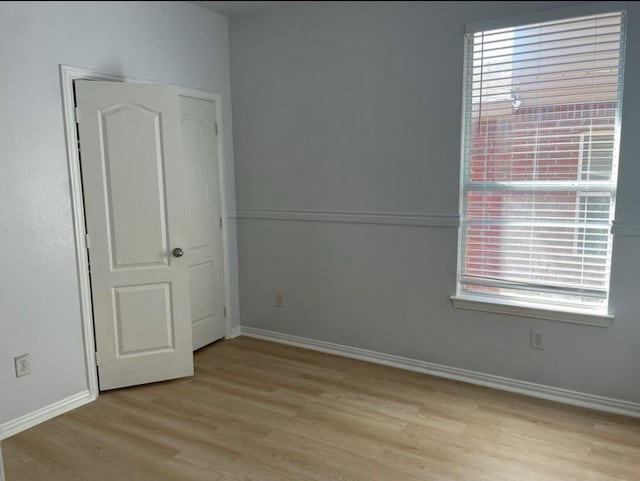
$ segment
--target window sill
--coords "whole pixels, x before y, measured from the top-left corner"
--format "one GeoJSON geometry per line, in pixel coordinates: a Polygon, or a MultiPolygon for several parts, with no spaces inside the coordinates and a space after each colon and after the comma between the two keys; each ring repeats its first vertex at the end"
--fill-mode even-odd
{"type": "Polygon", "coordinates": [[[490,299],[468,296],[450,296],[454,307],[458,308],[526,317],[594,326],[601,327],[609,327],[615,317],[609,314],[583,310],[573,309],[552,309],[546,306],[539,305],[522,302],[507,302],[503,300],[495,299],[490,299]]]}

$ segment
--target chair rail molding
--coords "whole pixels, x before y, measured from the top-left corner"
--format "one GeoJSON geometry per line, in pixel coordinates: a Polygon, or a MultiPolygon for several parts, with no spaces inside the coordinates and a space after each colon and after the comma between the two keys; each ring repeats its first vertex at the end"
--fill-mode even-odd
{"type": "Polygon", "coordinates": [[[614,221],[612,225],[611,232],[614,236],[631,237],[640,237],[640,223],[624,222],[618,221],[614,221]]]}
{"type": "Polygon", "coordinates": [[[284,221],[300,221],[342,223],[376,224],[427,227],[457,228],[459,224],[459,214],[423,213],[401,213],[366,211],[305,210],[297,209],[237,209],[234,216],[240,219],[277,220],[284,221]]]}

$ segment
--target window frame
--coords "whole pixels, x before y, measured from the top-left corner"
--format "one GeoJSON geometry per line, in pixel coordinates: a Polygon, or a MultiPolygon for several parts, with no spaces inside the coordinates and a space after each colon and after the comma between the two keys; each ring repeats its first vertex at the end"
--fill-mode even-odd
{"type": "MultiPolygon", "coordinates": [[[[465,229],[460,221],[458,235],[456,282],[456,294],[449,297],[453,305],[457,308],[494,313],[602,327],[609,327],[615,318],[615,314],[611,312],[610,294],[612,275],[609,276],[609,283],[605,305],[602,309],[582,308],[551,303],[547,304],[543,301],[513,299],[506,296],[483,294],[476,295],[461,290],[460,275],[464,263],[465,229]]],[[[459,196],[459,208],[462,219],[466,205],[465,173],[464,162],[469,145],[470,139],[467,135],[467,122],[466,111],[470,90],[467,84],[473,80],[473,73],[466,73],[469,57],[473,62],[473,51],[469,52],[469,45],[465,35],[495,29],[517,28],[527,24],[568,19],[575,17],[620,11],[623,15],[627,15],[625,2],[614,2],[595,4],[556,9],[550,12],[537,12],[527,15],[465,25],[465,33],[463,67],[462,121],[461,126],[459,196]]],[[[619,143],[620,131],[620,117],[613,129],[616,154],[620,147],[619,143]]],[[[618,178],[615,170],[616,185],[614,189],[611,221],[615,222],[615,194],[618,178]]],[[[624,76],[624,61],[620,71],[623,78],[619,94],[622,103],[624,76]]],[[[578,168],[578,178],[582,171],[582,154],[578,168]]],[[[586,131],[581,137],[580,146],[584,146],[582,136],[589,135],[586,131]]],[[[626,27],[621,39],[625,43],[626,27]]],[[[605,133],[596,130],[595,134],[605,133]]],[[[608,267],[611,268],[612,258],[608,267]]]]}
{"type": "MultiPolygon", "coordinates": [[[[599,129],[597,130],[587,131],[580,133],[580,138],[578,160],[576,181],[582,180],[585,157],[585,144],[588,136],[590,145],[595,136],[611,136],[614,147],[616,142],[616,136],[615,129],[599,129]]],[[[575,203],[576,207],[576,221],[583,213],[579,210],[583,204],[582,200],[591,197],[598,197],[599,193],[584,191],[577,191],[575,203]]],[[[580,234],[576,234],[575,248],[579,249],[581,244],[587,243],[586,237],[587,233],[582,232],[582,239],[579,238],[580,234]]],[[[612,200],[610,208],[615,208],[616,189],[612,190],[612,200]]],[[[588,152],[588,156],[591,150],[591,148],[588,152]]],[[[614,216],[611,217],[613,222],[614,216]]]]}

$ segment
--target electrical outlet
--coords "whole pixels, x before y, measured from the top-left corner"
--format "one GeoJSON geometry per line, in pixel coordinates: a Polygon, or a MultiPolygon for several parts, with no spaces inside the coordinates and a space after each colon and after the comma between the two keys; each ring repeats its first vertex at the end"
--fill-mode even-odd
{"type": "Polygon", "coordinates": [[[278,291],[275,295],[275,306],[279,308],[283,308],[284,307],[283,300],[283,293],[279,292],[278,291]]]}
{"type": "Polygon", "coordinates": [[[530,345],[532,349],[543,350],[544,350],[544,340],[543,333],[540,331],[535,330],[531,330],[530,345]]]}
{"type": "Polygon", "coordinates": [[[27,375],[31,373],[31,368],[30,355],[27,353],[14,358],[15,364],[15,369],[16,377],[21,377],[27,375]]]}

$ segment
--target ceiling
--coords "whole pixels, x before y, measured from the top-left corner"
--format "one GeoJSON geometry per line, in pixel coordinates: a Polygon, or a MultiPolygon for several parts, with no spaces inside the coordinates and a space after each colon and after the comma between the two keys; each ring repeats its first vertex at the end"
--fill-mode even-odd
{"type": "Polygon", "coordinates": [[[195,1],[191,2],[220,14],[228,16],[233,15],[238,15],[263,9],[280,6],[284,6],[295,2],[283,1],[211,1],[195,1]]]}

